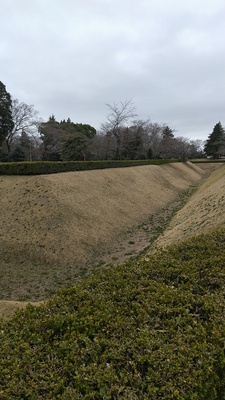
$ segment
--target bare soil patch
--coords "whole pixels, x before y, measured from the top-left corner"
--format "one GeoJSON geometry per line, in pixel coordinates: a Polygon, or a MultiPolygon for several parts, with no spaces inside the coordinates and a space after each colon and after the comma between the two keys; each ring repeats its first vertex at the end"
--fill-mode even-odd
{"type": "Polygon", "coordinates": [[[46,299],[61,287],[70,286],[73,282],[102,264],[114,261],[118,263],[137,254],[148,246],[155,236],[157,227],[161,226],[172,212],[179,196],[190,187],[200,182],[205,173],[202,169],[189,163],[178,163],[159,166],[145,166],[97,171],[86,171],[28,177],[24,176],[0,176],[1,225],[0,230],[0,252],[1,256],[0,273],[0,293],[2,299],[30,301],[46,299]]]}

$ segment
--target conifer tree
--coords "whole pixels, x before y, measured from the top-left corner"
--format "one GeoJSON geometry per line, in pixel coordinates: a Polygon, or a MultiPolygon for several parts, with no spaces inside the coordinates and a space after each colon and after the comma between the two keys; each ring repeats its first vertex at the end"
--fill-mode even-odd
{"type": "Polygon", "coordinates": [[[225,143],[225,133],[223,128],[221,122],[218,122],[214,127],[213,131],[209,136],[204,148],[204,150],[207,155],[207,156],[211,157],[215,159],[220,157],[224,151],[225,143]]]}

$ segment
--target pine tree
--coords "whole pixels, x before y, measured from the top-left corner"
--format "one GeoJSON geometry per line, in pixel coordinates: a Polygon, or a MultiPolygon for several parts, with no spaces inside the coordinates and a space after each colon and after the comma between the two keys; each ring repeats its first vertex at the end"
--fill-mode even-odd
{"type": "Polygon", "coordinates": [[[8,134],[13,128],[14,125],[12,117],[12,102],[10,94],[8,93],[4,84],[0,81],[0,147],[1,145],[8,134]]]}
{"type": "Polygon", "coordinates": [[[223,128],[221,122],[218,122],[214,127],[213,131],[209,136],[204,148],[205,153],[210,157],[215,158],[213,159],[219,158],[222,154],[224,150],[225,138],[225,133],[223,128]]]}
{"type": "Polygon", "coordinates": [[[172,130],[169,126],[165,126],[163,129],[162,134],[162,138],[165,139],[174,138],[173,129],[172,130]]]}

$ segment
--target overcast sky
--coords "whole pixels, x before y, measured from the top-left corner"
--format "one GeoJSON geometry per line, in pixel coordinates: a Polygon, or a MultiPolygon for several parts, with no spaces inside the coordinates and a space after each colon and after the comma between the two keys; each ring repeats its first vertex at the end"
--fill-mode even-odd
{"type": "Polygon", "coordinates": [[[176,136],[205,140],[212,131],[215,124],[219,121],[225,125],[225,0],[0,0],[0,80],[6,85],[7,91],[21,102],[32,104],[45,121],[53,113],[58,121],[70,117],[73,122],[87,123],[98,129],[108,113],[106,103],[113,104],[118,102],[132,99],[136,107],[140,119],[150,118],[152,122],[165,123],[176,130],[176,136]]]}

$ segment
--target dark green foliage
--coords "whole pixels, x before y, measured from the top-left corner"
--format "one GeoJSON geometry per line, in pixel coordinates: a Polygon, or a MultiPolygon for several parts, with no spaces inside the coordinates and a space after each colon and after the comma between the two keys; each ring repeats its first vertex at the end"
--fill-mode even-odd
{"type": "Polygon", "coordinates": [[[225,359],[224,348],[225,326],[225,230],[220,230],[208,235],[191,239],[178,246],[171,247],[136,262],[129,262],[120,266],[103,270],[98,272],[71,288],[63,291],[39,309],[31,306],[24,311],[17,314],[10,322],[0,324],[0,399],[91,399],[102,400],[106,399],[197,400],[223,400],[225,391],[225,359]]]}
{"type": "Polygon", "coordinates": [[[122,143],[121,154],[121,158],[124,159],[134,160],[135,159],[144,159],[147,157],[146,156],[142,154],[144,153],[143,148],[143,139],[141,129],[137,129],[133,127],[134,128],[126,128],[124,131],[122,143]]]}
{"type": "Polygon", "coordinates": [[[88,145],[93,137],[96,135],[96,131],[94,127],[90,126],[89,124],[75,123],[71,122],[70,118],[67,119],[67,121],[64,120],[60,122],[56,121],[54,115],[52,115],[47,122],[41,124],[39,129],[42,142],[42,160],[50,160],[52,154],[59,154],[63,160],[83,160],[88,158],[88,145]]]}
{"type": "Polygon", "coordinates": [[[225,132],[220,121],[214,127],[213,131],[209,136],[204,148],[205,153],[209,156],[210,156],[215,159],[220,157],[221,155],[225,155],[225,132]]]}
{"type": "Polygon", "coordinates": [[[174,138],[173,129],[172,130],[169,126],[165,126],[163,129],[162,134],[163,139],[165,139],[174,138]]]}
{"type": "Polygon", "coordinates": [[[13,161],[17,162],[22,161],[26,161],[31,160],[31,147],[32,149],[31,141],[29,137],[24,130],[21,134],[17,139],[17,144],[13,151],[9,156],[8,159],[8,161],[13,161]]]}
{"type": "Polygon", "coordinates": [[[58,152],[52,152],[50,153],[46,156],[46,160],[49,161],[62,161],[61,158],[61,154],[58,152]]]}
{"type": "Polygon", "coordinates": [[[25,154],[23,150],[20,146],[17,146],[13,152],[10,157],[11,160],[17,162],[24,161],[25,159],[25,154]]]}
{"type": "Polygon", "coordinates": [[[201,159],[197,158],[199,159],[192,159],[191,162],[195,164],[199,163],[199,164],[207,163],[211,164],[209,163],[224,163],[225,161],[224,159],[201,159]]]}
{"type": "MultiPolygon", "coordinates": [[[[74,128],[76,132],[82,134],[88,138],[90,139],[94,137],[96,134],[96,129],[88,124],[77,123],[75,124],[72,123],[73,126],[74,124],[74,128]]],[[[72,122],[67,120],[67,124],[72,122]]]]}
{"type": "Polygon", "coordinates": [[[150,148],[149,147],[147,154],[147,159],[152,159],[153,157],[152,149],[150,148]]]}
{"type": "Polygon", "coordinates": [[[50,162],[46,161],[42,162],[32,162],[10,163],[0,163],[0,175],[30,175],[47,174],[65,172],[71,171],[92,170],[97,169],[116,168],[137,166],[144,165],[159,165],[174,162],[178,162],[178,160],[168,160],[165,159],[161,160],[119,160],[97,161],[79,161],[57,162],[50,162]]]}
{"type": "Polygon", "coordinates": [[[81,161],[86,159],[86,156],[88,141],[86,136],[80,133],[76,133],[78,134],[68,135],[63,142],[62,155],[62,159],[66,161],[80,160],[81,161]]]}
{"type": "Polygon", "coordinates": [[[0,146],[8,134],[12,131],[14,124],[12,118],[12,103],[10,94],[8,93],[4,84],[0,81],[0,146]]]}

